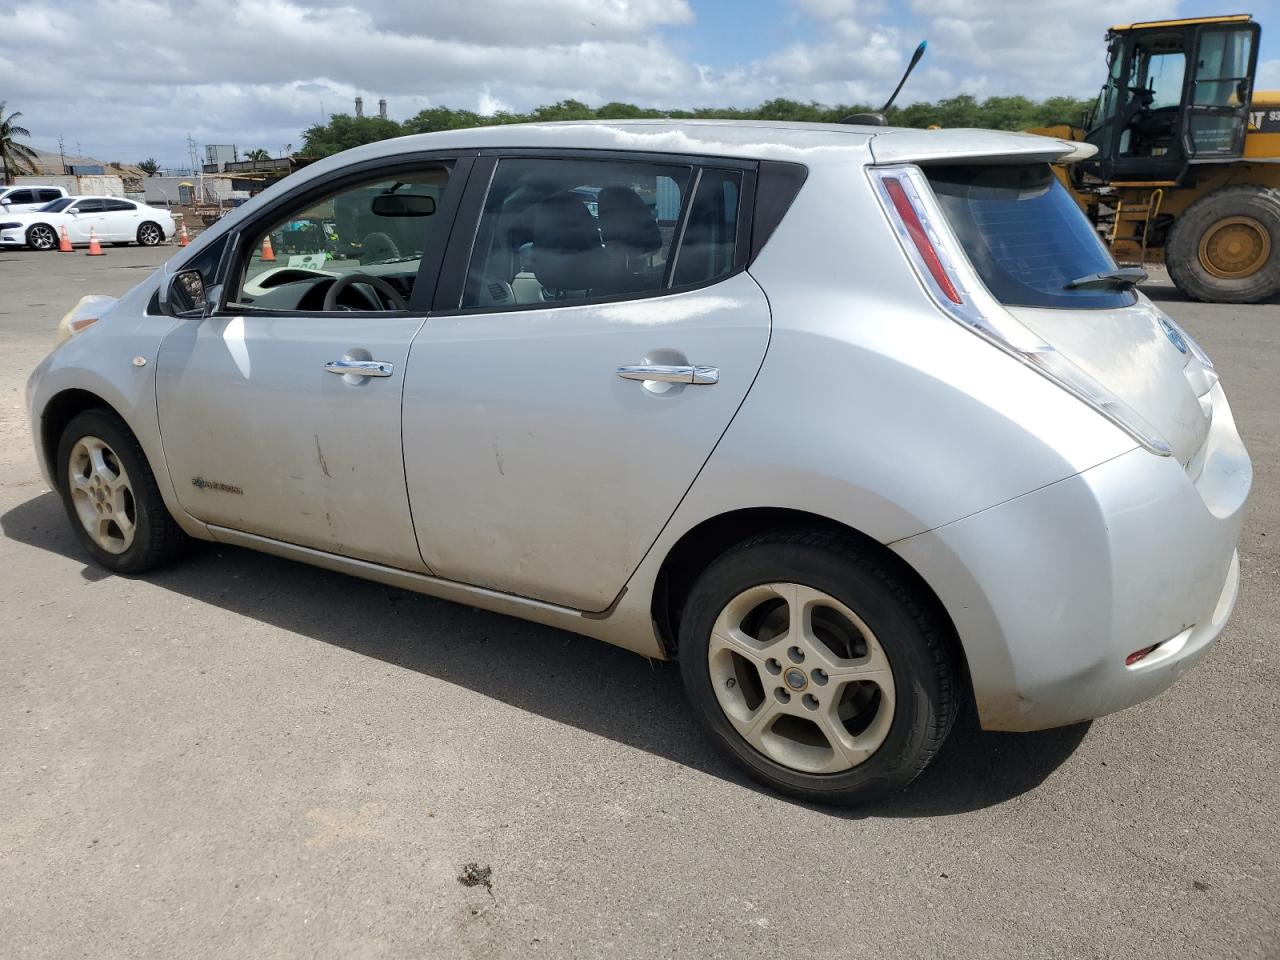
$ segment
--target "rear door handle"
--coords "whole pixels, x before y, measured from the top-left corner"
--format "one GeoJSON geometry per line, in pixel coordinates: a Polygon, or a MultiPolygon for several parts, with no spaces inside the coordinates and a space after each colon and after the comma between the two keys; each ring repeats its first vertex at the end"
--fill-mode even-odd
{"type": "Polygon", "coordinates": [[[328,372],[340,375],[349,375],[359,377],[391,377],[393,372],[393,365],[388,362],[373,360],[360,360],[342,359],[325,363],[324,369],[328,372]]]}
{"type": "Polygon", "coordinates": [[[718,368],[713,366],[699,365],[642,364],[619,366],[616,371],[619,378],[641,381],[654,381],[702,385],[714,384],[718,382],[718,368]]]}

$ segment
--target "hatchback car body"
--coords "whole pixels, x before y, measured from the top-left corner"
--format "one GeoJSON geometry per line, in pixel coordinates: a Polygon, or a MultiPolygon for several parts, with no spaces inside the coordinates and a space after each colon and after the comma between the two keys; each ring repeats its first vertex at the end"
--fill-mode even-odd
{"type": "Polygon", "coordinates": [[[1090,147],[1021,134],[762,123],[644,121],[499,127],[416,136],[362,147],[307,167],[227,217],[119,301],[86,301],[63,320],[62,342],[29,379],[28,399],[38,455],[87,550],[111,569],[138,572],[170,557],[184,535],[248,547],[594,636],[653,658],[677,657],[695,710],[715,739],[750,772],[776,788],[816,800],[857,801],[911,781],[939,748],[967,694],[987,729],[1032,730],[1094,718],[1158,694],[1208,650],[1233,607],[1239,578],[1235,550],[1252,471],[1210,358],[1121,273],[1049,170],[1090,147]]]}
{"type": "Polygon", "coordinates": [[[0,247],[26,247],[39,251],[56,250],[64,228],[72,245],[88,245],[93,237],[104,243],[138,243],[144,246],[154,246],[175,234],[175,222],[169,211],[120,197],[98,196],[75,196],[58,199],[26,213],[0,215],[0,247]]]}

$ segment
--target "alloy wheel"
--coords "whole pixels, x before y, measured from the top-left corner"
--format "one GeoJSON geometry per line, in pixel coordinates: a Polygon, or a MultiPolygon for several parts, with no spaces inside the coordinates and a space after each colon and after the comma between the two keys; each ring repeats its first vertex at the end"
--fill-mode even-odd
{"type": "Polygon", "coordinates": [[[130,479],[116,453],[102,439],[86,435],[76,442],[71,451],[68,463],[69,490],[77,515],[85,530],[96,544],[109,553],[122,554],[132,545],[136,531],[137,508],[130,479]]]}
{"type": "Polygon", "coordinates": [[[159,228],[152,224],[144,224],[139,230],[139,242],[145,246],[152,246],[158,244],[161,239],[159,228]]]}
{"type": "Polygon", "coordinates": [[[839,600],[818,589],[787,582],[758,585],[739,593],[723,608],[715,622],[708,647],[709,671],[716,699],[731,725],[754,749],[780,765],[808,774],[833,774],[849,770],[870,758],[885,740],[892,725],[895,700],[894,674],[882,646],[863,620],[839,600]]]}
{"type": "Polygon", "coordinates": [[[29,236],[29,242],[34,249],[43,251],[52,249],[57,244],[57,237],[50,227],[42,225],[37,225],[31,229],[29,236]]]}

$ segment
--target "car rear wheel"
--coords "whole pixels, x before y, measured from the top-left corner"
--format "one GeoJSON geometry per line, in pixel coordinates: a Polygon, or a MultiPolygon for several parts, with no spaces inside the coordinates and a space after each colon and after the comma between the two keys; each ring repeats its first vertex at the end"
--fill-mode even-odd
{"type": "Polygon", "coordinates": [[[790,531],[765,535],[742,543],[718,559],[695,583],[681,617],[679,656],[686,690],[706,730],[746,772],[778,791],[808,800],[831,803],[864,802],[911,783],[937,752],[953,725],[960,693],[957,669],[947,639],[950,630],[935,601],[890,562],[859,543],[823,531],[790,531]]]}
{"type": "Polygon", "coordinates": [[[139,573],[160,566],[175,557],[186,538],[169,513],[139,443],[120,418],[107,410],[89,410],[74,417],[65,429],[59,442],[56,465],[59,491],[77,537],[98,564],[119,573],[139,573]]]}
{"type": "Polygon", "coordinates": [[[52,251],[58,246],[58,236],[51,226],[44,224],[35,224],[27,231],[27,242],[31,249],[39,251],[52,251]]]}
{"type": "Polygon", "coordinates": [[[158,245],[164,238],[163,232],[159,226],[152,222],[145,222],[139,226],[137,233],[137,241],[140,245],[148,247],[158,245]]]}

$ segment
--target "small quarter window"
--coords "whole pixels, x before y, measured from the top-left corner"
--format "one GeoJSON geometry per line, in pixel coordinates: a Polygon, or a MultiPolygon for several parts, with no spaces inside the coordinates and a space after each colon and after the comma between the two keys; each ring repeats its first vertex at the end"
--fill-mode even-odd
{"type": "Polygon", "coordinates": [[[701,173],[686,226],[679,247],[672,286],[694,285],[715,280],[732,272],[735,258],[742,175],[741,171],[705,169],[701,173]]]}

